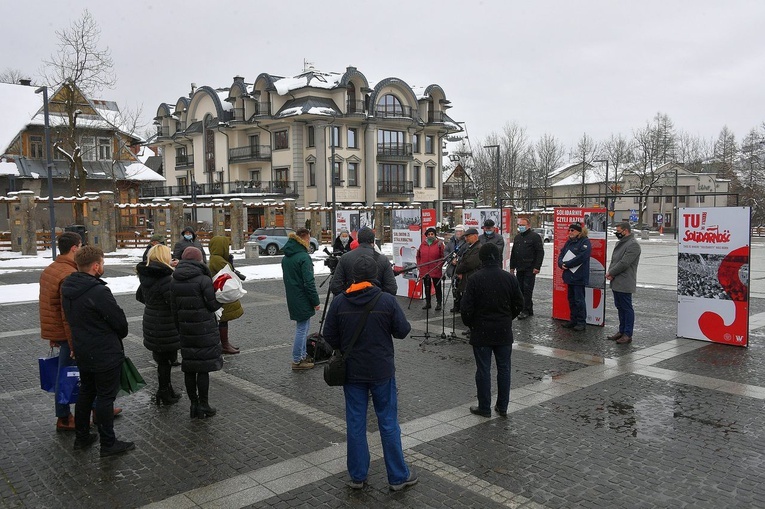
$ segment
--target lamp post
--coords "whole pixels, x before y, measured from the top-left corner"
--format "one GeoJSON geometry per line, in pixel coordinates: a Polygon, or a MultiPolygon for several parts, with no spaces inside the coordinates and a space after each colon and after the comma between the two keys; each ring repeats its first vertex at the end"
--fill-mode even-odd
{"type": "MultiPolygon", "coordinates": [[[[606,167],[605,180],[605,207],[608,215],[610,209],[608,199],[609,174],[609,159],[604,159],[602,160],[594,160],[593,163],[601,163],[605,162],[606,167]]],[[[609,223],[613,224],[613,216],[610,217],[609,223]]]]}
{"type": "Polygon", "coordinates": [[[331,188],[332,210],[331,224],[332,232],[332,238],[334,239],[337,234],[336,231],[336,180],[337,178],[335,174],[335,148],[336,144],[335,127],[333,124],[335,119],[333,116],[333,120],[330,125],[331,165],[331,188]]]}
{"type": "Polygon", "coordinates": [[[673,211],[674,219],[674,230],[673,237],[676,241],[679,227],[679,219],[678,215],[679,211],[678,206],[678,195],[679,191],[678,186],[678,173],[679,169],[678,166],[675,166],[674,181],[674,207],[673,211]]]}
{"type": "Polygon", "coordinates": [[[48,93],[47,86],[42,86],[35,90],[35,93],[42,93],[44,105],[44,135],[46,154],[46,167],[48,186],[48,200],[49,216],[51,232],[51,243],[52,259],[55,260],[57,256],[56,243],[54,201],[53,194],[52,159],[50,139],[49,107],[48,100],[48,93]]]}
{"type": "Polygon", "coordinates": [[[483,147],[487,149],[491,148],[496,149],[496,198],[497,206],[499,210],[500,232],[502,232],[502,207],[500,193],[500,145],[488,145],[483,147]]]}

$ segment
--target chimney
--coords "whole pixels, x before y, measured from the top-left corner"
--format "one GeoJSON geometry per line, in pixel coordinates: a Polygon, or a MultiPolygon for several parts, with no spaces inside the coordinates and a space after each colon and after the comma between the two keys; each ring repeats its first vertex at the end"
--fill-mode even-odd
{"type": "Polygon", "coordinates": [[[234,77],[233,80],[235,83],[238,82],[243,82],[245,77],[239,76],[238,75],[234,77]]]}
{"type": "Polygon", "coordinates": [[[193,82],[191,84],[191,91],[189,95],[189,97],[193,97],[192,96],[197,88],[197,84],[193,82]]]}
{"type": "Polygon", "coordinates": [[[24,79],[19,79],[19,84],[25,86],[31,86],[31,78],[22,78],[24,79]]]}

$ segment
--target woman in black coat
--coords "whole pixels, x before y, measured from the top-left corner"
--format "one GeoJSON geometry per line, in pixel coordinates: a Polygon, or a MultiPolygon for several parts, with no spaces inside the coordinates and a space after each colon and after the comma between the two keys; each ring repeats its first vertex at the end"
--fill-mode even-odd
{"type": "Polygon", "coordinates": [[[185,385],[191,402],[190,417],[204,418],[215,415],[216,409],[209,406],[209,372],[221,370],[223,363],[218,323],[215,313],[221,306],[216,299],[209,268],[202,261],[202,252],[194,247],[187,247],[183,252],[181,261],[176,266],[171,284],[175,321],[179,331],[182,360],[182,370],[185,376],[185,385]]]}
{"type": "Polygon", "coordinates": [[[146,262],[139,263],[136,268],[139,277],[140,285],[136,293],[136,299],[145,305],[142,324],[145,347],[150,350],[157,365],[158,389],[155,399],[157,405],[163,404],[168,405],[176,403],[180,397],[171,386],[171,365],[177,357],[177,351],[180,347],[180,340],[172,309],[172,294],[170,288],[173,272],[170,248],[158,243],[148,251],[146,262]]]}

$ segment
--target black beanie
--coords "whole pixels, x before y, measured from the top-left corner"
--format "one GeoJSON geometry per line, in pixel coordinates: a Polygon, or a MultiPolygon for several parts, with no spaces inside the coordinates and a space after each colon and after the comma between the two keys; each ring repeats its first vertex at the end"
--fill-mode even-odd
{"type": "Polygon", "coordinates": [[[482,262],[489,261],[500,261],[500,252],[498,247],[494,244],[490,243],[487,243],[480,247],[479,254],[479,258],[482,262]]]}
{"type": "Polygon", "coordinates": [[[378,272],[378,268],[377,264],[373,258],[363,254],[354,264],[352,270],[352,277],[354,282],[357,283],[368,281],[377,280],[378,272]]]}

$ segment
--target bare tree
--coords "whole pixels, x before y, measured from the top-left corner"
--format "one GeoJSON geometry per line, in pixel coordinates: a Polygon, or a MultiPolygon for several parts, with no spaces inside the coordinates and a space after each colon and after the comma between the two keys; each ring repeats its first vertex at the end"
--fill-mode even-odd
{"type": "MultiPolygon", "coordinates": [[[[57,129],[60,140],[55,146],[57,151],[69,161],[70,170],[69,179],[73,195],[79,197],[86,192],[86,174],[82,160],[82,152],[77,125],[78,116],[90,109],[86,96],[113,86],[116,81],[109,47],[100,47],[101,30],[87,8],[80,18],[72,22],[69,27],[56,32],[59,43],[57,52],[51,55],[50,59],[44,62],[43,75],[51,87],[61,87],[51,103],[52,112],[57,110],[67,121],[57,129]]],[[[75,221],[81,224],[84,216],[82,203],[75,203],[74,208],[75,221]]]]}
{"type": "Polygon", "coordinates": [[[674,126],[674,124],[667,114],[663,114],[659,112],[655,115],[654,120],[656,127],[655,131],[656,141],[656,162],[660,164],[675,161],[676,136],[674,126]]]}
{"type": "Polygon", "coordinates": [[[545,133],[536,143],[530,155],[530,160],[533,170],[533,189],[543,189],[544,202],[543,204],[546,209],[547,206],[547,199],[551,173],[561,165],[565,152],[565,148],[561,142],[552,134],[545,133]]]}
{"type": "Polygon", "coordinates": [[[691,135],[685,132],[681,132],[677,137],[676,154],[677,161],[683,164],[684,168],[690,171],[697,172],[701,171],[703,162],[712,156],[711,143],[700,138],[700,137],[691,135]]]}
{"type": "Polygon", "coordinates": [[[636,163],[628,170],[623,173],[628,174],[634,179],[631,188],[625,191],[638,194],[639,217],[638,222],[643,223],[649,195],[654,188],[662,181],[666,181],[667,173],[669,166],[665,160],[670,154],[667,143],[667,128],[659,122],[653,124],[649,122],[644,128],[634,132],[635,156],[636,163]]]}
{"type": "Polygon", "coordinates": [[[24,74],[21,70],[9,67],[0,72],[0,83],[19,84],[20,80],[30,77],[24,74]]]}
{"type": "Polygon", "coordinates": [[[581,191],[581,205],[584,206],[586,199],[586,178],[588,170],[592,165],[592,162],[596,157],[598,150],[598,144],[588,134],[584,133],[577,143],[577,146],[572,150],[571,159],[579,164],[582,184],[581,191]]]}
{"type": "Polygon", "coordinates": [[[600,158],[605,159],[609,161],[609,177],[615,184],[610,186],[609,190],[614,193],[618,193],[620,189],[618,182],[622,181],[622,174],[625,168],[634,163],[634,143],[621,134],[615,135],[612,134],[610,138],[602,144],[600,158]]]}
{"type": "Polygon", "coordinates": [[[510,204],[517,208],[522,208],[522,196],[530,197],[531,183],[531,166],[528,162],[531,148],[525,128],[513,122],[505,125],[499,143],[501,147],[502,170],[500,174],[500,192],[502,196],[509,194],[510,204]]]}

